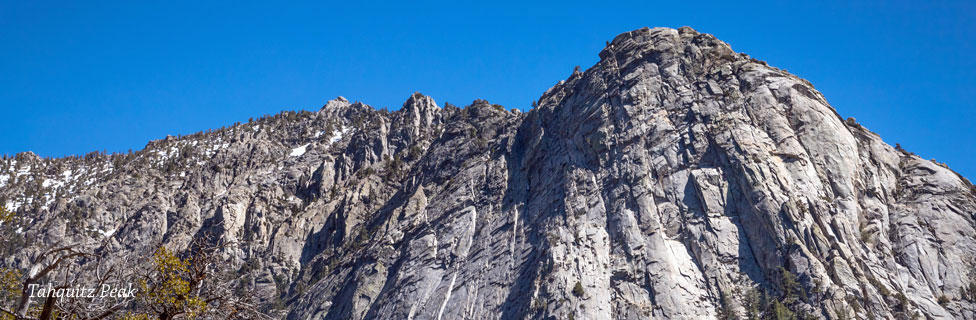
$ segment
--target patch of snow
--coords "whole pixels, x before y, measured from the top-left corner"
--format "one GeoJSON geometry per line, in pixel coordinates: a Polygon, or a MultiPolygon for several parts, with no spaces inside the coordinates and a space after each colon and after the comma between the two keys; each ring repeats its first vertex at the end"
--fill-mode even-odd
{"type": "Polygon", "coordinates": [[[43,196],[44,201],[44,205],[42,205],[42,209],[47,210],[49,206],[54,200],[54,195],[50,193],[45,193],[43,196]]]}
{"type": "Polygon", "coordinates": [[[26,166],[25,168],[21,168],[16,174],[18,176],[26,175],[30,174],[30,172],[32,168],[31,166],[26,166]]]}
{"type": "Polygon", "coordinates": [[[45,179],[42,183],[42,187],[46,188],[51,187],[57,188],[61,187],[64,183],[62,181],[51,179],[45,179]]]}
{"type": "Polygon", "coordinates": [[[8,211],[15,212],[23,203],[20,201],[11,201],[9,202],[8,202],[4,205],[8,211]]]}
{"type": "Polygon", "coordinates": [[[101,234],[105,237],[111,237],[116,231],[117,230],[102,231],[104,230],[97,229],[96,231],[101,234]]]}
{"type": "Polygon", "coordinates": [[[336,130],[338,131],[333,132],[333,136],[331,138],[329,143],[330,145],[341,140],[344,136],[346,134],[350,131],[350,127],[343,126],[341,130],[336,130]]]}
{"type": "Polygon", "coordinates": [[[302,155],[306,153],[307,148],[310,144],[305,144],[303,145],[293,149],[292,150],[289,156],[294,157],[302,156],[302,155]]]}

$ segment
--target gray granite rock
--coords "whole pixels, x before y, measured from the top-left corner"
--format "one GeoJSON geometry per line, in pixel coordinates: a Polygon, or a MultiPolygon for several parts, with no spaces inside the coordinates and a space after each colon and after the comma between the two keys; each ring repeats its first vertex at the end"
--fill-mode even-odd
{"type": "Polygon", "coordinates": [[[619,35],[602,51],[595,67],[575,73],[543,94],[532,111],[515,113],[482,100],[464,108],[438,107],[431,98],[416,93],[396,112],[385,112],[339,97],[316,112],[288,112],[204,133],[155,141],[137,153],[48,159],[25,153],[0,161],[0,201],[25,216],[15,236],[40,240],[9,249],[1,264],[23,267],[22,255],[47,244],[102,238],[104,251],[143,253],[163,244],[179,248],[202,236],[242,243],[225,253],[236,267],[251,262],[258,295],[271,314],[290,319],[503,319],[542,318],[613,319],[746,317],[752,308],[747,295],[759,292],[799,315],[821,318],[976,318],[976,223],[976,188],[945,166],[890,146],[851,119],[844,121],[809,82],[732,50],[728,44],[686,27],[635,30],[619,35]]]}

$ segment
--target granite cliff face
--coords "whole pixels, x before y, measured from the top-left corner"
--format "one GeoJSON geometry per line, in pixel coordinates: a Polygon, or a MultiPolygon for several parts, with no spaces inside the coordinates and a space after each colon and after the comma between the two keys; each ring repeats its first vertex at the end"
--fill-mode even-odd
{"type": "Polygon", "coordinates": [[[829,318],[976,318],[976,187],[944,166],[887,144],[851,119],[843,120],[809,82],[735,51],[715,37],[688,29],[655,28],[621,33],[600,54],[600,62],[584,72],[578,71],[543,94],[532,111],[521,113],[479,100],[464,108],[438,107],[431,98],[415,93],[394,113],[338,98],[316,112],[286,113],[191,136],[154,141],[135,154],[42,159],[26,152],[0,162],[0,200],[23,217],[3,236],[29,241],[7,249],[2,265],[24,268],[23,256],[49,245],[98,238],[101,252],[147,253],[160,245],[178,249],[203,236],[241,244],[222,253],[253,287],[268,313],[291,319],[432,319],[539,318],[614,319],[747,317],[757,313],[829,318]]]}

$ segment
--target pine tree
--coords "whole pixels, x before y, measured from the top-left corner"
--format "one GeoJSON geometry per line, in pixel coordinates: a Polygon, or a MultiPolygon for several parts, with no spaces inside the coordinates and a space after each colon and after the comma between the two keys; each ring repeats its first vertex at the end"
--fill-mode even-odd
{"type": "Polygon", "coordinates": [[[723,291],[720,297],[720,301],[719,305],[717,309],[717,319],[724,320],[735,320],[739,319],[737,315],[733,309],[731,295],[730,293],[723,291]]]}
{"type": "Polygon", "coordinates": [[[771,318],[778,320],[790,320],[795,319],[794,313],[784,304],[777,300],[773,300],[771,306],[771,318]]]}
{"type": "Polygon", "coordinates": [[[744,306],[746,310],[746,319],[751,320],[756,320],[760,319],[761,315],[762,307],[762,303],[760,295],[756,288],[751,288],[746,293],[744,300],[744,306]]]}

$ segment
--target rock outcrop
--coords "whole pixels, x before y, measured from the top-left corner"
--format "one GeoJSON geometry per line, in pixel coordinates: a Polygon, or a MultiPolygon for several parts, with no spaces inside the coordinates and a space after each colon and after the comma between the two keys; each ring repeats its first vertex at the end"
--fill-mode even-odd
{"type": "Polygon", "coordinates": [[[24,267],[23,256],[46,245],[99,238],[105,252],[148,252],[161,245],[180,248],[203,236],[242,244],[225,252],[234,266],[251,265],[242,281],[251,281],[269,313],[292,319],[506,319],[539,318],[615,319],[744,317],[760,312],[824,318],[976,318],[976,187],[946,167],[884,143],[880,137],[850,119],[844,120],[807,81],[733,50],[715,37],[686,28],[642,29],[620,34],[600,54],[601,61],[584,72],[578,71],[543,94],[532,111],[520,112],[479,100],[464,108],[438,107],[431,98],[415,93],[394,113],[337,98],[317,112],[288,112],[214,131],[153,142],[137,153],[48,159],[25,153],[0,161],[0,201],[24,217],[6,236],[32,240],[10,248],[1,265],[24,267]]]}

